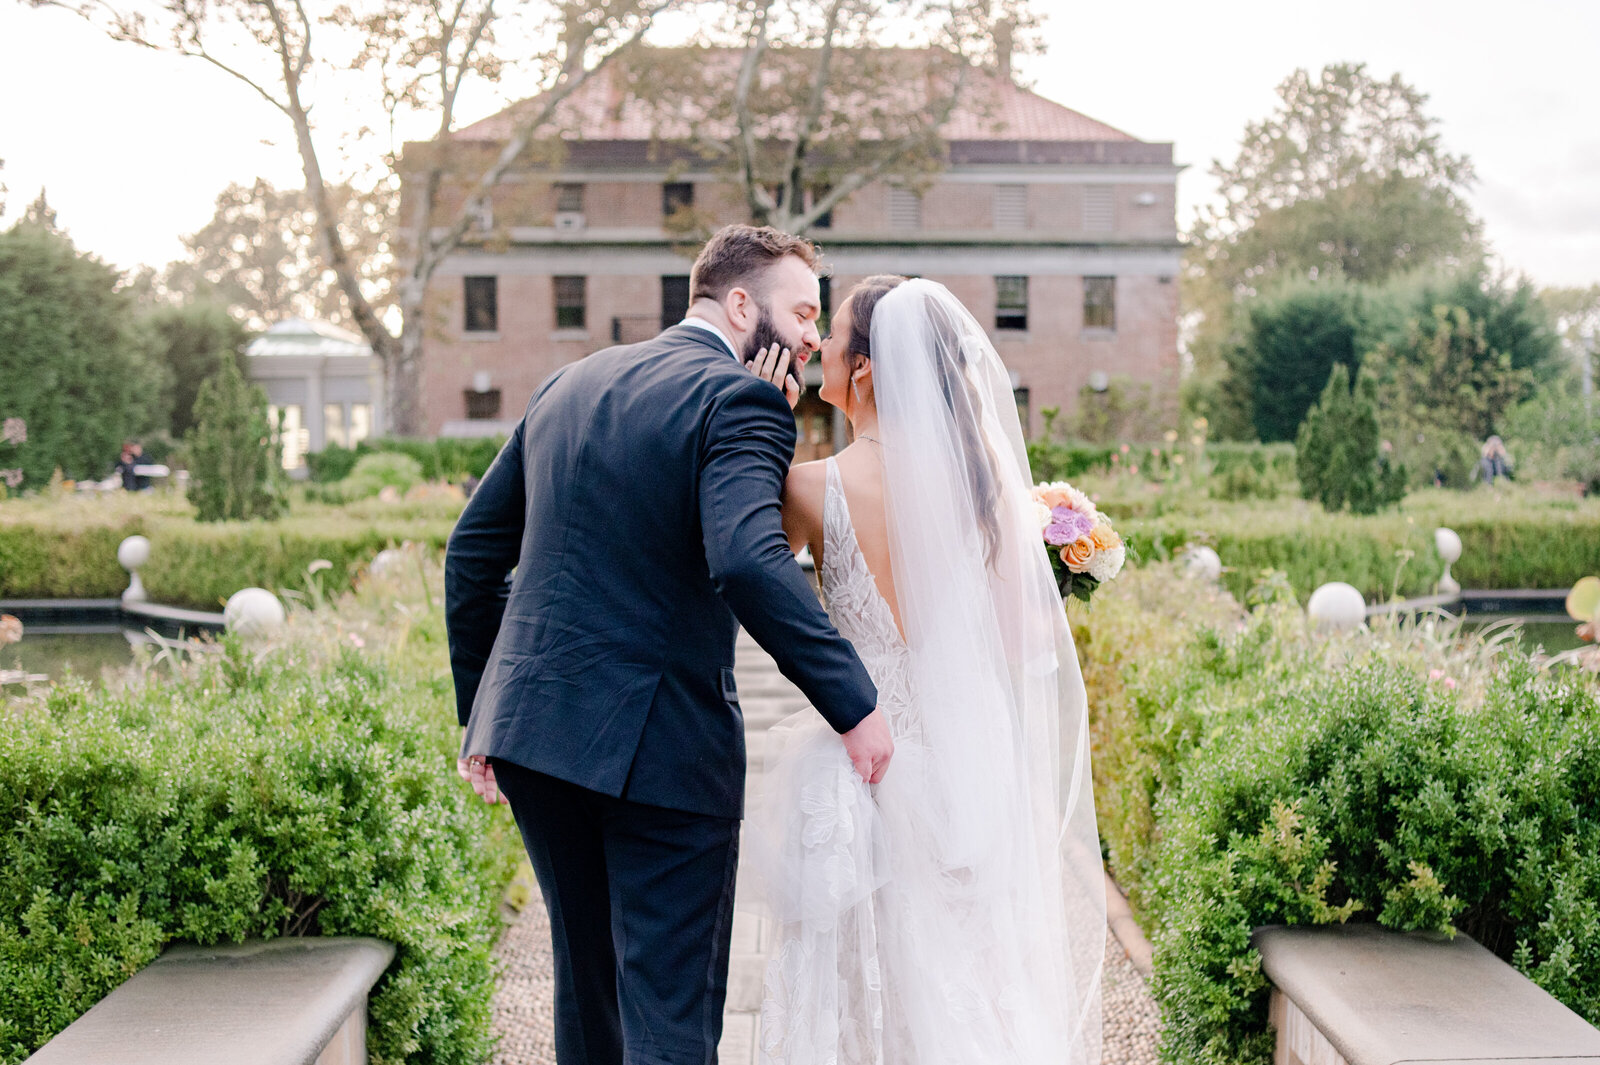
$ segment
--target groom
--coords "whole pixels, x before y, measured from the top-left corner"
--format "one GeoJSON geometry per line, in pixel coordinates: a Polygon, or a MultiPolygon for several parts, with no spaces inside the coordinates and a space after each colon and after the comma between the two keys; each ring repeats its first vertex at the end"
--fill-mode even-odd
{"type": "Polygon", "coordinates": [[[873,686],[853,648],[833,629],[790,551],[781,525],[780,498],[795,445],[795,420],[782,391],[746,370],[745,362],[775,342],[805,357],[819,348],[817,253],[808,241],[768,228],[735,225],[715,233],[693,264],[689,317],[649,342],[604,350],[560,369],[542,385],[458,521],[446,554],[446,619],[460,721],[466,726],[461,771],[488,801],[509,800],[550,913],[556,982],[556,1046],[559,1065],[702,1065],[715,1061],[725,995],[745,765],[743,724],[734,682],[734,639],[741,623],[840,734],[858,773],[876,783],[894,747],[873,686]]]}

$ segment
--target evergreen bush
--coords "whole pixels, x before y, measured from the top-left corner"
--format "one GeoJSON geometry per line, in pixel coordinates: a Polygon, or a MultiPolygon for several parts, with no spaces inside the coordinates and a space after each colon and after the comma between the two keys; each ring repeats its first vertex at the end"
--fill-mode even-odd
{"type": "Polygon", "coordinates": [[[1370,514],[1403,498],[1405,490],[1405,468],[1390,461],[1384,453],[1378,425],[1374,379],[1364,371],[1359,374],[1353,391],[1348,370],[1343,364],[1334,365],[1318,403],[1308,413],[1298,434],[1296,469],[1304,498],[1319,500],[1327,511],[1338,511],[1347,507],[1355,514],[1370,514]]]}
{"type": "Polygon", "coordinates": [[[268,400],[263,388],[247,383],[235,359],[222,359],[216,373],[201,384],[194,406],[199,413],[188,443],[190,481],[187,498],[194,504],[198,520],[208,522],[279,517],[288,506],[280,446],[268,417],[268,400]]]}

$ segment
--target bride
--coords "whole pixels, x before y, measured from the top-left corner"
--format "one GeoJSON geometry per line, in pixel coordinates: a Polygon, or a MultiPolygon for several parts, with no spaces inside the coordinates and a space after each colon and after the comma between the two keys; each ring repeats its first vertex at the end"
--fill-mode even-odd
{"type": "MultiPolygon", "coordinates": [[[[831,621],[856,647],[878,689],[895,741],[895,758],[880,783],[868,786],[854,770],[837,737],[815,714],[797,714],[774,729],[745,839],[777,933],[765,980],[761,1046],[763,1065],[1094,1065],[1100,1062],[1100,971],[1105,943],[1104,891],[1089,774],[1086,700],[1073,644],[1045,551],[1009,375],[975,318],[941,284],[879,275],[859,284],[840,307],[821,349],[823,399],[845,411],[856,440],[836,457],[793,467],[784,496],[784,526],[794,550],[810,545],[831,621]]],[[[775,352],[750,367],[778,384],[785,369],[775,352]]]]}

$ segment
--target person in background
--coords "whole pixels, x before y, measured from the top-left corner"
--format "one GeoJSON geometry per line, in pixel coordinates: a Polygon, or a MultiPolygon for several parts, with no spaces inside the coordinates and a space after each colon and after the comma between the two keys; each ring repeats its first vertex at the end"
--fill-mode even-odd
{"type": "Polygon", "coordinates": [[[123,445],[115,471],[120,476],[123,489],[129,491],[143,490],[149,487],[149,478],[136,474],[136,467],[144,463],[142,445],[136,441],[127,441],[123,445]]]}
{"type": "Polygon", "coordinates": [[[1512,479],[1512,463],[1508,452],[1501,438],[1497,435],[1491,435],[1483,446],[1480,457],[1479,474],[1484,483],[1492,485],[1497,477],[1502,476],[1509,480],[1512,479]]]}

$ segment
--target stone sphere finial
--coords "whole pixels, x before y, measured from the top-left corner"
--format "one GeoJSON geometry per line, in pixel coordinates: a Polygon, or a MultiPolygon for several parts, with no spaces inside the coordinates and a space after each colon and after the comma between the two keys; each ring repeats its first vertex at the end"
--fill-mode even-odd
{"type": "Polygon", "coordinates": [[[147,600],[147,594],[143,586],[138,570],[148,562],[150,554],[150,542],[144,535],[133,535],[124,539],[119,546],[117,553],[118,562],[130,575],[130,584],[121,597],[126,603],[147,600]]]}
{"type": "Polygon", "coordinates": [[[281,628],[287,618],[281,601],[268,590],[252,587],[236,592],[228,599],[223,612],[227,630],[247,639],[261,638],[269,635],[281,628]]]}
{"type": "Polygon", "coordinates": [[[1345,582],[1332,582],[1321,585],[1313,592],[1307,604],[1307,613],[1315,627],[1341,630],[1357,628],[1364,623],[1366,612],[1366,603],[1358,589],[1345,582]]]}
{"type": "Polygon", "coordinates": [[[1435,530],[1434,538],[1437,552],[1445,565],[1437,587],[1440,594],[1452,596],[1460,594],[1461,589],[1460,583],[1450,574],[1450,566],[1460,559],[1462,551],[1462,543],[1458,534],[1453,530],[1446,527],[1441,527],[1435,530]]]}
{"type": "Polygon", "coordinates": [[[1186,577],[1214,582],[1220,579],[1223,567],[1219,556],[1215,550],[1207,546],[1196,546],[1184,553],[1182,571],[1186,577]]]}

